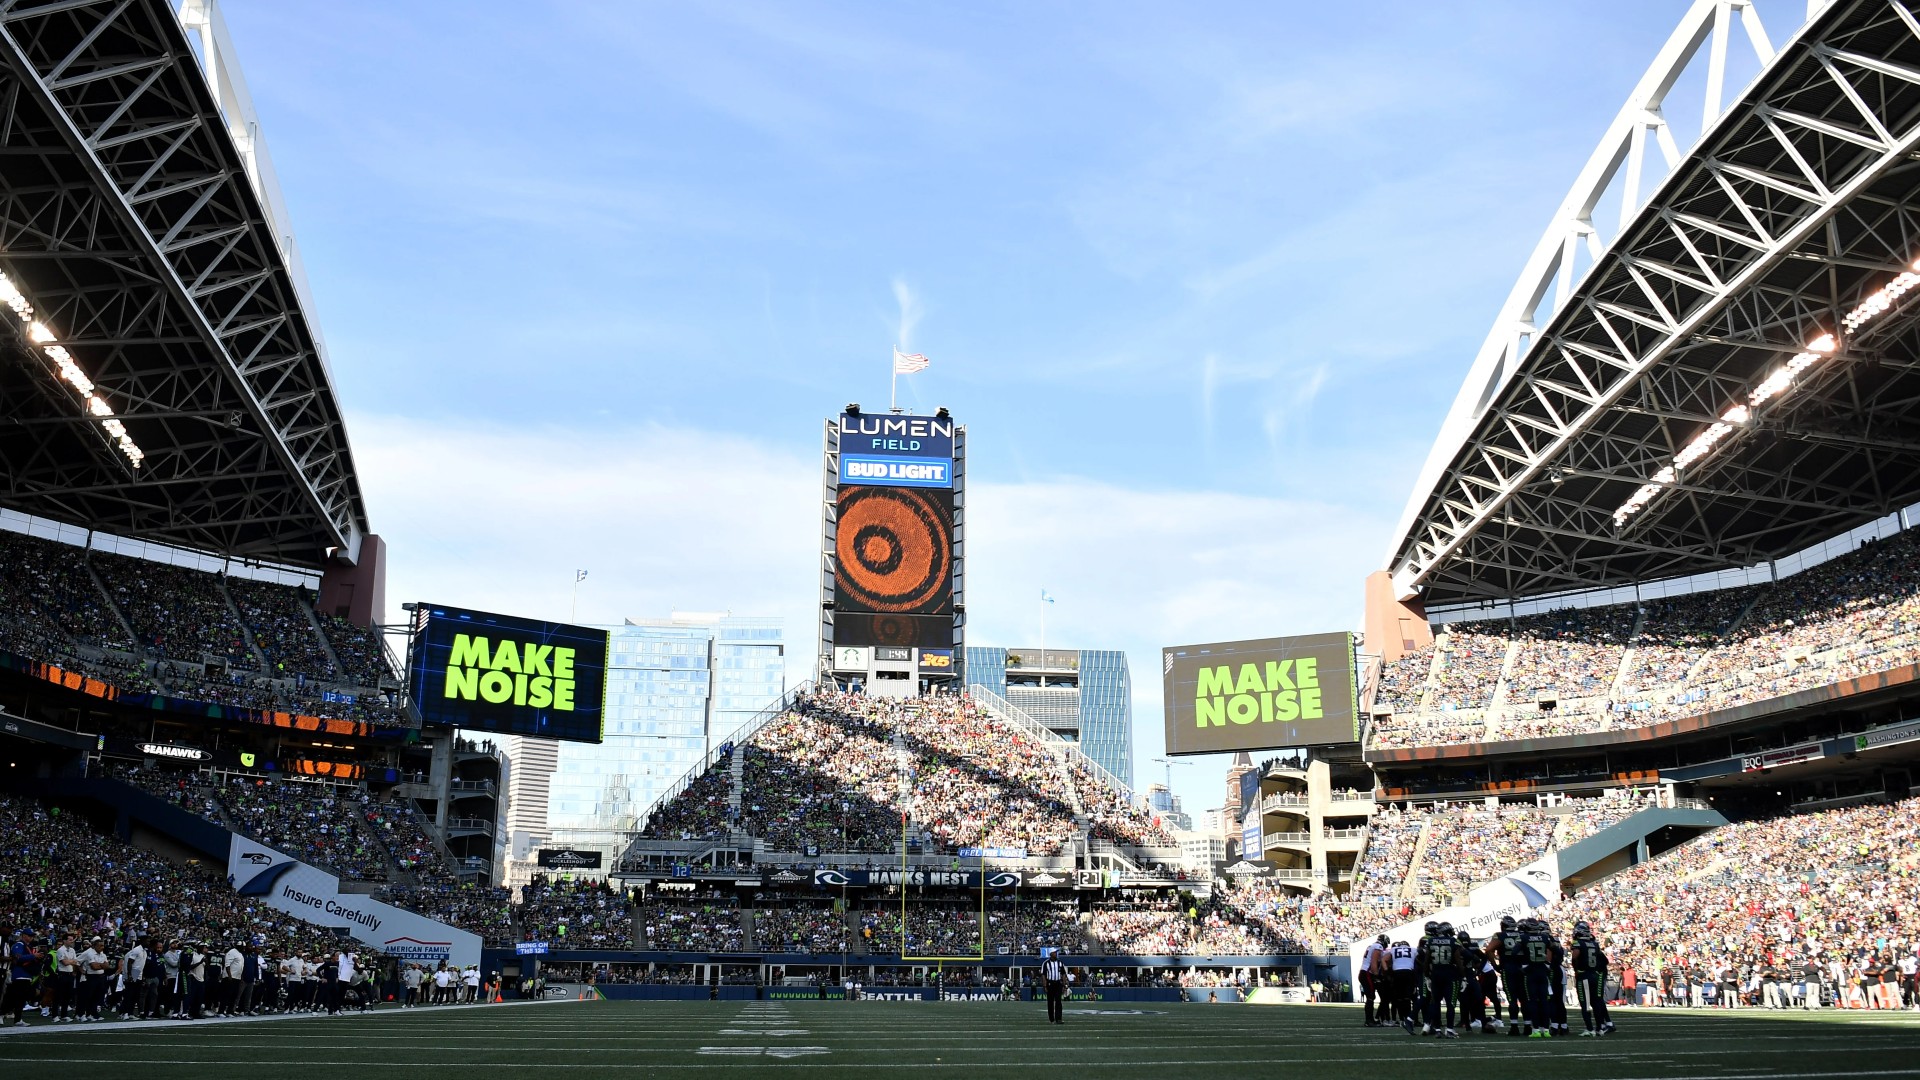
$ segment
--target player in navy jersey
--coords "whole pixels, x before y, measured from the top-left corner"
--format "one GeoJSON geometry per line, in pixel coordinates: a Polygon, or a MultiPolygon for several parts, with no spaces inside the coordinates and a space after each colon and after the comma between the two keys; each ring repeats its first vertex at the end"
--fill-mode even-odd
{"type": "Polygon", "coordinates": [[[1506,998],[1508,1035],[1517,1037],[1525,1034],[1525,992],[1526,988],[1525,965],[1526,961],[1522,933],[1514,916],[1505,916],[1499,933],[1489,940],[1506,998]]]}
{"type": "Polygon", "coordinates": [[[1524,968],[1526,1035],[1535,1038],[1551,1038],[1551,978],[1558,947],[1543,923],[1530,919],[1521,924],[1519,951],[1524,968]]]}
{"type": "Polygon", "coordinates": [[[1605,989],[1608,962],[1605,954],[1588,923],[1581,921],[1575,924],[1569,956],[1574,973],[1583,1025],[1583,1036],[1610,1035],[1615,1029],[1607,1009],[1605,989]]]}
{"type": "Polygon", "coordinates": [[[1426,1023],[1421,1034],[1450,1038],[1458,1038],[1454,1027],[1456,1016],[1456,993],[1459,970],[1457,951],[1458,942],[1451,924],[1441,923],[1423,943],[1427,980],[1426,1023]]]}

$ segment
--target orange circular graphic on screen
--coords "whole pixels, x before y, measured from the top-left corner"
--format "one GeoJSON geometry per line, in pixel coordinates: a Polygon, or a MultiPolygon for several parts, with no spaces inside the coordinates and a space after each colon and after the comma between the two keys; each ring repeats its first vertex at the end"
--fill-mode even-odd
{"type": "Polygon", "coordinates": [[[950,516],[944,507],[924,492],[910,488],[858,487],[841,489],[838,499],[836,554],[836,585],[842,607],[879,612],[936,612],[943,609],[950,585],[952,550],[950,516]]]}

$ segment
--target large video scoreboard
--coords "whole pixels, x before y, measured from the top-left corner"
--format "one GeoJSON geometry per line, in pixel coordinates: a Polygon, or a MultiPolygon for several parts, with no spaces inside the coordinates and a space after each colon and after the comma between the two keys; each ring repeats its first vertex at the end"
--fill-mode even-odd
{"type": "Polygon", "coordinates": [[[593,743],[601,742],[609,634],[602,630],[421,603],[417,608],[409,661],[409,690],[425,721],[469,729],[593,743]]]}
{"type": "Polygon", "coordinates": [[[1167,753],[1172,756],[1353,743],[1358,739],[1355,648],[1351,633],[1335,633],[1168,647],[1163,649],[1163,698],[1167,753]]]}
{"type": "Polygon", "coordinates": [[[936,657],[956,646],[955,623],[960,577],[959,539],[963,484],[964,432],[951,417],[847,412],[828,422],[829,494],[823,555],[830,570],[823,596],[829,647],[911,649],[936,657]]]}

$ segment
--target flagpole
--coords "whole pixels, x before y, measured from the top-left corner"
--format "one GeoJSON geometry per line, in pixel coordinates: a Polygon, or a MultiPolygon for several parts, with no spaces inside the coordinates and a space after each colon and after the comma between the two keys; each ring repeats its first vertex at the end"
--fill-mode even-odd
{"type": "Polygon", "coordinates": [[[897,344],[893,349],[893,357],[890,363],[890,398],[889,413],[893,412],[897,407],[897,392],[898,360],[899,354],[897,344]]]}
{"type": "Polygon", "coordinates": [[[1043,589],[1042,594],[1042,605],[1040,625],[1040,653],[1039,674],[1041,688],[1045,688],[1046,652],[1046,612],[1048,605],[1043,589]]]}

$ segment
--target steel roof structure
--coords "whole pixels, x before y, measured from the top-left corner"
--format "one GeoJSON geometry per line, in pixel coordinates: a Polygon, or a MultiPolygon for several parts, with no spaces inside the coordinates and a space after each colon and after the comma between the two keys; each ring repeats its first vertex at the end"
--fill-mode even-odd
{"type": "Polygon", "coordinates": [[[42,517],[222,553],[309,566],[355,557],[368,525],[338,403],[265,148],[212,0],[188,0],[177,15],[163,0],[0,0],[0,272],[31,308],[31,320],[0,317],[0,505],[42,517]]]}
{"type": "Polygon", "coordinates": [[[1905,278],[1920,257],[1920,16],[1903,0],[1816,0],[1806,22],[1776,52],[1746,0],[1697,0],[1620,113],[1530,260],[1476,361],[1424,469],[1388,559],[1398,593],[1430,605],[1534,596],[1760,564],[1920,501],[1920,316],[1905,278]],[[1663,110],[1683,69],[1699,57],[1708,65],[1702,135],[1682,154],[1663,110]],[[1726,108],[1721,107],[1728,49],[1751,46],[1760,74],[1726,108]],[[1594,223],[1603,193],[1617,191],[1624,207],[1616,236],[1602,237],[1594,223]],[[1640,174],[1657,150],[1669,171],[1643,196],[1640,174]]]}

